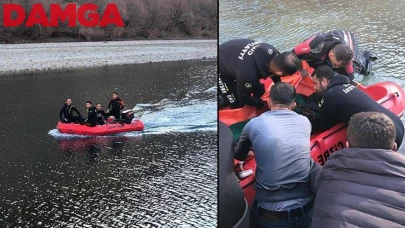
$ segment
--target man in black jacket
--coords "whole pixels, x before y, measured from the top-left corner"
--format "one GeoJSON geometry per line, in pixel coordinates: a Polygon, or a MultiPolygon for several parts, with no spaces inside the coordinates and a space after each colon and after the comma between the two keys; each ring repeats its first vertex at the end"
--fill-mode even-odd
{"type": "Polygon", "coordinates": [[[61,122],[66,123],[72,123],[70,122],[78,123],[80,122],[82,118],[80,113],[75,106],[72,105],[72,100],[73,99],[70,98],[66,99],[66,103],[61,107],[59,114],[59,118],[61,122]],[[78,115],[76,116],[74,116],[73,112],[74,112],[78,115]]]}
{"type": "MultiPolygon", "coordinates": [[[[336,69],[338,73],[348,76],[352,81],[354,78],[354,70],[352,61],[354,54],[352,48],[344,43],[339,39],[340,37],[335,38],[334,33],[322,33],[313,36],[309,38],[295,47],[292,51],[301,59],[306,60],[311,67],[316,69],[318,67],[322,65],[327,65],[336,69]]],[[[353,36],[347,36],[350,38],[353,36]]]]}
{"type": "Polygon", "coordinates": [[[378,103],[369,96],[355,86],[350,84],[349,79],[345,76],[337,74],[328,66],[324,65],[317,68],[312,75],[313,82],[317,93],[322,97],[319,104],[320,106],[320,126],[322,130],[326,130],[341,122],[347,124],[352,116],[356,113],[370,111],[385,113],[394,123],[396,127],[396,142],[399,149],[404,136],[404,125],[398,116],[378,103]]]}
{"type": "Polygon", "coordinates": [[[124,102],[118,97],[118,93],[116,92],[114,92],[110,101],[108,105],[108,109],[106,113],[115,117],[115,119],[119,119],[120,117],[121,111],[125,106],[124,102]]]}
{"type": "Polygon", "coordinates": [[[97,111],[95,107],[93,106],[91,101],[87,101],[86,104],[87,111],[88,115],[86,119],[84,120],[84,124],[86,124],[88,126],[93,127],[97,125],[97,111]]]}
{"type": "Polygon", "coordinates": [[[96,106],[97,119],[97,123],[100,125],[102,125],[106,123],[106,113],[101,108],[101,104],[99,103],[97,103],[96,106]]]}
{"type": "Polygon", "coordinates": [[[280,54],[276,48],[271,45],[248,39],[236,39],[224,43],[219,46],[219,93],[225,105],[229,105],[232,109],[236,108],[240,108],[246,105],[262,108],[266,102],[259,98],[265,93],[264,85],[260,83],[260,79],[271,77],[275,83],[280,82],[280,77],[290,75],[302,70],[301,62],[295,54],[291,52],[287,52],[280,54]]]}
{"type": "Polygon", "coordinates": [[[326,163],[320,170],[313,180],[315,186],[316,196],[312,224],[312,228],[337,227],[405,227],[405,157],[397,152],[393,152],[397,149],[395,144],[396,127],[390,118],[383,113],[371,112],[362,112],[352,116],[348,124],[346,148],[332,154],[326,163]]]}

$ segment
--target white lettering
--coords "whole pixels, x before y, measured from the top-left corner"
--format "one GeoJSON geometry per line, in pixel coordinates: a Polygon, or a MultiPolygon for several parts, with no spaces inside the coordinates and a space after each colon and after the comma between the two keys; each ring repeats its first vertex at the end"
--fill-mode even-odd
{"type": "Polygon", "coordinates": [[[355,86],[351,85],[347,86],[345,87],[347,88],[343,89],[343,93],[344,92],[347,94],[348,93],[355,88],[357,88],[355,86]]]}
{"type": "Polygon", "coordinates": [[[255,41],[257,42],[253,42],[246,45],[242,50],[238,58],[242,60],[243,60],[244,56],[246,53],[247,51],[248,55],[252,55],[256,47],[260,45],[262,43],[260,42],[255,41]],[[248,51],[250,49],[252,49],[249,52],[248,51]]]}

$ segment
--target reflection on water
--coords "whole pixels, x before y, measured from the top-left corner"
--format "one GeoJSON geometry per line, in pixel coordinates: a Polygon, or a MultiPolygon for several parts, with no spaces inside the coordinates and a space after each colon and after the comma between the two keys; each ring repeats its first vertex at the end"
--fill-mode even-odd
{"type": "Polygon", "coordinates": [[[188,227],[216,227],[217,188],[216,127],[216,61],[184,61],[180,63],[157,63],[88,69],[55,74],[47,73],[0,77],[0,107],[0,120],[2,124],[0,130],[0,177],[0,227],[188,227]],[[145,133],[123,133],[115,136],[97,137],[80,137],[61,134],[55,129],[58,111],[66,96],[71,96],[79,111],[84,112],[84,104],[86,100],[100,101],[104,107],[115,89],[129,108],[133,108],[145,125],[145,133]]]}
{"type": "MultiPolygon", "coordinates": [[[[393,81],[405,88],[405,58],[405,1],[399,0],[380,1],[374,0],[363,0],[355,1],[345,0],[337,1],[333,0],[311,1],[292,0],[287,1],[277,0],[262,1],[234,0],[219,1],[219,43],[238,38],[248,38],[260,40],[271,44],[281,51],[292,50],[294,46],[310,36],[318,32],[323,32],[335,29],[344,29],[354,32],[358,37],[360,49],[366,49],[372,51],[378,58],[374,65],[372,74],[366,78],[358,74],[355,79],[367,85],[383,81],[393,81]]],[[[405,154],[405,147],[401,147],[400,151],[405,154]]]]}

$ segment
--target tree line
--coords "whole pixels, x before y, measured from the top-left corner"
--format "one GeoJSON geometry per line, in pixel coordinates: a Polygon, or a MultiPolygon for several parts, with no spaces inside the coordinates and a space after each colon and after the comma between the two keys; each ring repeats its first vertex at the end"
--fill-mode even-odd
{"type": "Polygon", "coordinates": [[[217,38],[217,0],[104,0],[92,0],[94,1],[83,0],[1,0],[0,11],[0,43],[7,43],[24,42],[31,41],[38,42],[50,40],[96,41],[107,40],[148,39],[172,39],[195,38],[217,38]],[[79,24],[74,27],[70,27],[66,23],[59,23],[59,27],[44,27],[40,25],[35,25],[32,27],[25,27],[24,24],[16,27],[3,27],[3,4],[11,4],[20,4],[25,10],[27,19],[33,4],[38,3],[43,5],[49,19],[49,9],[50,4],[60,4],[64,9],[66,4],[76,3],[78,8],[81,4],[93,3],[98,5],[98,13],[102,14],[108,3],[112,3],[116,4],[125,25],[124,27],[118,27],[111,25],[104,27],[85,27],[79,24]]]}

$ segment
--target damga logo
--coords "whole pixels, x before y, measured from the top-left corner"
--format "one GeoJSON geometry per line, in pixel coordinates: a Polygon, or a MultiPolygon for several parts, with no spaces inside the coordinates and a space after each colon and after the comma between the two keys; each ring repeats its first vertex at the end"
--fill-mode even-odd
{"type": "Polygon", "coordinates": [[[30,27],[36,25],[41,25],[45,27],[57,27],[60,21],[62,23],[67,23],[69,27],[77,26],[78,23],[86,27],[93,27],[97,26],[104,27],[110,25],[115,25],[122,28],[124,24],[116,4],[108,4],[105,9],[102,15],[98,13],[98,8],[97,4],[89,4],[91,3],[78,6],[75,4],[66,4],[64,9],[58,4],[50,4],[49,16],[46,12],[42,4],[33,4],[32,8],[30,12],[26,12],[22,6],[18,4],[3,4],[3,25],[6,27],[12,27],[19,26],[23,24],[27,27],[30,27]]]}

